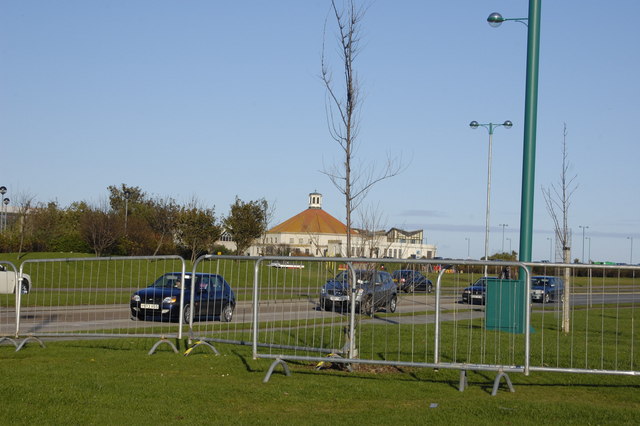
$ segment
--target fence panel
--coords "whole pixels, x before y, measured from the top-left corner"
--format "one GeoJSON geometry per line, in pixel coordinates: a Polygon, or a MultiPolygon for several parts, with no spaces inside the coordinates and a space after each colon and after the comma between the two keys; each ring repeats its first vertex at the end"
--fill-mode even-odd
{"type": "Polygon", "coordinates": [[[200,305],[199,311],[200,315],[191,318],[189,330],[190,340],[195,342],[190,351],[200,344],[210,342],[217,342],[248,345],[251,340],[252,308],[252,300],[254,275],[257,258],[244,256],[221,256],[208,255],[198,258],[193,264],[193,275],[198,275],[210,278],[209,284],[195,281],[193,287],[186,289],[192,294],[191,299],[200,305]]]}
{"type": "Polygon", "coordinates": [[[533,271],[533,291],[542,296],[532,303],[531,369],[535,371],[548,371],[632,375],[640,375],[639,361],[637,354],[640,335],[638,328],[640,317],[640,268],[626,265],[538,264],[528,264],[533,271]],[[545,277],[557,277],[560,281],[552,288],[545,277]],[[551,295],[545,303],[546,293],[551,295]]]}
{"type": "Polygon", "coordinates": [[[18,335],[23,336],[52,337],[68,336],[77,337],[113,337],[132,336],[168,338],[173,337],[182,338],[182,310],[177,300],[183,300],[182,293],[185,283],[185,261],[179,256],[144,257],[79,258],[28,260],[21,264],[20,273],[28,274],[31,279],[31,289],[27,294],[23,294],[18,305],[18,335]],[[132,297],[135,292],[154,286],[135,301],[132,297]],[[153,297],[163,299],[153,301],[153,297]],[[159,277],[165,278],[156,282],[159,277]]]}
{"type": "MultiPolygon", "coordinates": [[[[380,364],[501,371],[525,371],[526,355],[526,333],[506,332],[487,328],[484,304],[462,303],[461,297],[465,288],[482,276],[484,262],[462,262],[444,267],[439,261],[379,259],[289,258],[261,258],[257,263],[254,291],[254,357],[275,359],[277,363],[286,359],[320,362],[327,361],[358,364],[380,364]],[[394,277],[395,281],[388,286],[383,282],[394,277]],[[374,296],[374,308],[369,304],[370,296],[374,296]]],[[[520,265],[516,263],[489,264],[489,273],[499,277],[508,267],[515,272],[520,265]]],[[[520,310],[527,313],[525,293],[521,291],[520,310]]]]}
{"type": "Polygon", "coordinates": [[[17,312],[16,307],[19,294],[22,290],[22,286],[17,284],[20,283],[17,268],[11,262],[0,261],[0,343],[9,343],[16,344],[15,339],[17,336],[17,312]]]}

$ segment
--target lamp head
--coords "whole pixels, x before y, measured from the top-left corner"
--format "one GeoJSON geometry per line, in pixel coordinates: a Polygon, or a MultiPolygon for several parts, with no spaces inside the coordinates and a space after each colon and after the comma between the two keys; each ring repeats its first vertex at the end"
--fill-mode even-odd
{"type": "Polygon", "coordinates": [[[473,121],[468,125],[473,129],[477,129],[479,127],[479,123],[477,121],[473,121]]]}
{"type": "Polygon", "coordinates": [[[507,128],[505,129],[510,129],[512,127],[513,123],[510,121],[508,120],[503,123],[503,127],[507,128]]]}
{"type": "Polygon", "coordinates": [[[500,26],[505,20],[500,13],[496,12],[492,13],[491,13],[487,19],[487,21],[489,25],[495,28],[500,26]]]}

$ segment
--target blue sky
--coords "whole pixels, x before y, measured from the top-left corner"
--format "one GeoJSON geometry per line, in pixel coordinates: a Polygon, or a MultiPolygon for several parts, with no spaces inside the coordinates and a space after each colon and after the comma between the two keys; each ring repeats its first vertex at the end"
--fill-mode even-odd
{"type": "MultiPolygon", "coordinates": [[[[80,199],[95,203],[107,197],[106,186],[124,183],[186,203],[194,196],[223,216],[238,195],[243,201],[264,198],[276,205],[274,225],[306,208],[308,192],[323,192],[325,210],[344,221],[343,199],[321,170],[339,161],[339,149],[328,135],[324,105],[325,93],[319,77],[324,24],[329,11],[329,0],[223,1],[124,0],[120,1],[28,1],[0,0],[0,184],[9,187],[8,197],[28,194],[43,202],[57,200],[62,207],[80,199]]],[[[379,210],[386,228],[424,229],[428,243],[437,244],[439,256],[467,258],[468,239],[471,258],[483,256],[484,240],[488,135],[484,129],[470,130],[468,122],[514,122],[513,128],[494,131],[490,253],[502,250],[502,224],[506,224],[504,247],[518,249],[522,156],[526,27],[513,21],[495,29],[486,24],[486,17],[495,10],[507,17],[527,17],[528,2],[463,0],[440,2],[379,0],[371,3],[362,25],[362,51],[355,64],[364,96],[357,159],[364,165],[383,164],[388,153],[404,160],[405,172],[374,187],[363,206],[379,210]]],[[[569,159],[579,187],[572,198],[573,258],[582,258],[582,226],[586,226],[585,256],[595,260],[630,261],[632,236],[636,246],[633,262],[640,262],[639,138],[637,128],[640,111],[639,1],[625,0],[606,3],[589,1],[543,1],[542,12],[533,250],[534,260],[548,259],[553,226],[545,207],[541,189],[559,181],[563,122],[567,124],[569,159]]],[[[332,54],[336,45],[330,19],[327,46],[332,54]]]]}

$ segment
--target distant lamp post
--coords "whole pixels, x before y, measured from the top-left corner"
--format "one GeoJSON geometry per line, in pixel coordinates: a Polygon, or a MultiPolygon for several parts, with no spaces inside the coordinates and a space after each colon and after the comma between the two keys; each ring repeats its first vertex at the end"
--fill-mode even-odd
{"type": "Polygon", "coordinates": [[[582,230],[582,262],[584,265],[585,243],[585,230],[590,228],[588,227],[590,226],[585,226],[579,225],[579,229],[580,227],[582,230]]]}
{"type": "Polygon", "coordinates": [[[471,238],[467,237],[465,239],[467,242],[467,259],[470,259],[470,239],[471,238]]]}
{"type": "Polygon", "coordinates": [[[509,243],[509,255],[511,255],[512,251],[512,239],[508,237],[506,239],[509,243]]]}
{"type": "Polygon", "coordinates": [[[588,242],[588,255],[587,260],[590,265],[592,263],[591,252],[591,237],[588,236],[584,238],[589,241],[588,242]]]}
{"type": "MultiPolygon", "coordinates": [[[[4,205],[2,206],[2,210],[0,213],[0,231],[4,231],[4,218],[5,216],[4,205]]],[[[4,196],[7,192],[7,188],[4,186],[0,186],[0,198],[3,198],[4,196]]]]}
{"type": "MultiPolygon", "coordinates": [[[[494,129],[498,127],[502,126],[509,130],[512,126],[512,122],[508,120],[501,124],[497,124],[491,123],[481,124],[476,121],[472,121],[469,125],[472,129],[476,129],[479,127],[483,127],[487,129],[489,133],[488,163],[487,193],[486,202],[486,215],[485,238],[485,261],[488,261],[489,243],[490,211],[490,198],[491,176],[492,150],[492,141],[494,129]]],[[[485,265],[484,270],[484,276],[488,276],[488,265],[485,265]]]]}
{"type": "Polygon", "coordinates": [[[552,262],[553,262],[552,253],[552,239],[551,237],[547,237],[547,239],[549,242],[549,261],[552,262]]]}
{"type": "Polygon", "coordinates": [[[504,249],[505,233],[505,227],[508,227],[508,224],[500,224],[499,226],[503,227],[502,228],[502,246],[501,250],[503,254],[504,253],[504,249]]]}
{"type": "Polygon", "coordinates": [[[4,198],[3,201],[4,216],[3,221],[3,230],[6,229],[7,225],[8,205],[10,203],[10,199],[8,198],[4,198]]]}
{"type": "Polygon", "coordinates": [[[124,227],[125,235],[127,235],[128,212],[128,202],[131,194],[129,190],[125,190],[123,193],[125,201],[125,214],[124,227]]]}
{"type": "Polygon", "coordinates": [[[630,265],[634,264],[633,263],[633,237],[627,237],[628,240],[630,240],[630,265]]]}

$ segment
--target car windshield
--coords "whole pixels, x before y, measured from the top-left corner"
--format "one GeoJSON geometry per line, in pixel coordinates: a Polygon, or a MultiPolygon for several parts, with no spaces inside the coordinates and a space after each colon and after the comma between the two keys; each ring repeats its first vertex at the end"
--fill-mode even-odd
{"type": "MultiPolygon", "coordinates": [[[[356,270],[356,279],[359,283],[361,280],[364,284],[372,280],[373,271],[356,270]]],[[[335,279],[337,281],[347,281],[349,275],[349,271],[343,271],[337,275],[335,279]]]]}
{"type": "Polygon", "coordinates": [[[553,286],[555,285],[551,283],[549,279],[543,279],[537,278],[539,279],[533,279],[532,285],[537,286],[553,286]]]}
{"type": "MultiPolygon", "coordinates": [[[[180,288],[181,274],[165,274],[156,280],[152,285],[152,287],[159,288],[180,288]]],[[[190,288],[190,283],[191,281],[190,276],[186,276],[185,280],[185,284],[186,288],[190,288]]]]}

